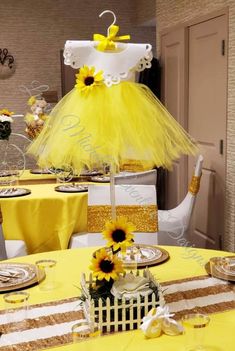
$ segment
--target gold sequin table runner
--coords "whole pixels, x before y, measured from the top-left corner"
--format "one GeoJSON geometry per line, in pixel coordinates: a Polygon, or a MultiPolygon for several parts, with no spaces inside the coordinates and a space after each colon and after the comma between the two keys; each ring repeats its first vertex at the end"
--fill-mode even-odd
{"type": "MultiPolygon", "coordinates": [[[[33,351],[68,344],[72,342],[71,327],[78,320],[84,319],[82,308],[77,298],[71,298],[43,304],[31,305],[28,314],[29,319],[22,325],[20,320],[17,321],[17,311],[15,314],[14,323],[9,324],[5,312],[0,310],[0,330],[3,334],[0,339],[0,351],[33,351]]],[[[170,312],[175,313],[175,318],[180,319],[185,313],[192,312],[215,313],[233,309],[235,308],[235,288],[234,284],[221,280],[209,277],[207,275],[166,282],[161,284],[166,302],[169,306],[170,312]]]]}

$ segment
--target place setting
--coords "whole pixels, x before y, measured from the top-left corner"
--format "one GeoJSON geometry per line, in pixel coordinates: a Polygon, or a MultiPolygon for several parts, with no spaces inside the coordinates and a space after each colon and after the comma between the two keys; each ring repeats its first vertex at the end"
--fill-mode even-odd
{"type": "Polygon", "coordinates": [[[42,270],[38,276],[37,266],[33,264],[19,263],[0,263],[0,293],[3,292],[16,290],[25,288],[36,284],[41,281],[45,278],[45,274],[42,270]]]}
{"type": "Polygon", "coordinates": [[[71,183],[67,184],[63,184],[55,187],[55,191],[60,192],[70,193],[74,193],[87,192],[88,190],[88,185],[84,185],[77,183],[71,183]]]}
{"type": "Polygon", "coordinates": [[[231,282],[235,282],[235,256],[227,256],[225,257],[212,257],[209,262],[206,263],[205,268],[208,274],[216,278],[229,281],[231,282]]]}
{"type": "Polygon", "coordinates": [[[0,188],[0,198],[5,198],[18,197],[28,195],[31,193],[31,190],[24,188],[19,188],[14,187],[10,188],[0,188]]]}

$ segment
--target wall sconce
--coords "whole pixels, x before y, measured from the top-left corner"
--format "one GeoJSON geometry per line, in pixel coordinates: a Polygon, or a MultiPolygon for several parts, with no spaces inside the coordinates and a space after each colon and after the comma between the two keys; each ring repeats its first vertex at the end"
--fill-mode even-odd
{"type": "Polygon", "coordinates": [[[5,49],[0,49],[0,79],[5,79],[9,77],[14,73],[15,69],[15,60],[13,56],[8,53],[8,49],[4,48],[5,49]]]}

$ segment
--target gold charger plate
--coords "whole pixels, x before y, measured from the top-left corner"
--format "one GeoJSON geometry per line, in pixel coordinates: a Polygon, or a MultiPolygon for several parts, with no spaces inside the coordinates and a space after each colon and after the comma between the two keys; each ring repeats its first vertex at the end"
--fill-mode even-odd
{"type": "Polygon", "coordinates": [[[45,272],[39,270],[39,275],[37,275],[37,270],[36,265],[24,263],[0,263],[0,293],[3,292],[16,290],[28,287],[33,285],[41,281],[45,278],[45,272]]]}
{"type": "MultiPolygon", "coordinates": [[[[147,245],[134,243],[134,247],[135,245],[138,251],[137,262],[137,268],[145,268],[149,266],[152,266],[160,264],[168,260],[170,256],[169,257],[169,253],[166,250],[161,248],[157,246],[147,245]]],[[[124,257],[124,262],[126,266],[128,266],[128,262],[127,260],[126,262],[124,257]]],[[[100,249],[95,251],[93,255],[95,255],[96,252],[100,250],[100,249]]],[[[122,259],[123,261],[123,256],[122,259]]]]}
{"type": "MultiPolygon", "coordinates": [[[[228,271],[224,271],[220,269],[219,269],[214,273],[214,277],[224,280],[228,281],[235,282],[235,274],[229,274],[229,272],[228,271]]],[[[208,274],[211,275],[210,265],[210,261],[205,264],[205,269],[208,274]]],[[[229,258],[234,260],[234,266],[235,264],[235,256],[227,256],[224,258],[229,258]]]]}

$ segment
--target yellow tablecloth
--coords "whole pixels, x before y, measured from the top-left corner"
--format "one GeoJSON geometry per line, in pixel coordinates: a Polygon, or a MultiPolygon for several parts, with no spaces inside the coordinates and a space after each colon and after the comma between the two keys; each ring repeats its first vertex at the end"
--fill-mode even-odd
{"type": "Polygon", "coordinates": [[[66,249],[71,235],[76,232],[82,232],[86,231],[87,225],[87,193],[61,193],[54,190],[56,184],[39,184],[35,185],[21,186],[31,190],[31,194],[26,196],[2,199],[0,199],[0,204],[3,217],[3,228],[5,239],[21,239],[25,241],[27,245],[28,253],[34,253],[62,249],[66,249]]]}
{"type": "Polygon", "coordinates": [[[56,181],[56,175],[54,174],[34,174],[29,171],[31,170],[24,170],[20,177],[19,182],[21,184],[35,184],[48,182],[49,183],[55,183],[56,181]]]}
{"type": "MultiPolygon", "coordinates": [[[[81,292],[75,287],[79,284],[81,272],[89,273],[88,267],[94,247],[85,249],[80,249],[61,251],[32,255],[22,258],[13,261],[33,263],[37,260],[43,258],[57,259],[56,275],[57,289],[50,292],[40,292],[38,285],[27,290],[30,294],[29,304],[46,302],[76,296],[81,292]]],[[[91,349],[92,343],[83,342],[75,345],[69,345],[53,348],[50,350],[76,351],[94,350],[99,351],[103,350],[122,351],[184,351],[185,335],[173,336],[162,335],[158,338],[146,340],[140,330],[135,331],[118,333],[110,336],[105,336],[98,339],[97,338],[91,349]]],[[[205,274],[204,265],[210,257],[217,256],[222,256],[229,253],[218,251],[179,247],[165,247],[170,254],[170,260],[160,265],[150,268],[155,277],[161,282],[205,274]]],[[[205,343],[208,346],[207,351],[234,351],[235,347],[235,336],[234,332],[235,318],[235,309],[228,312],[209,315],[211,320],[207,330],[205,343]]],[[[3,300],[0,295],[0,309],[4,308],[3,300]]]]}

